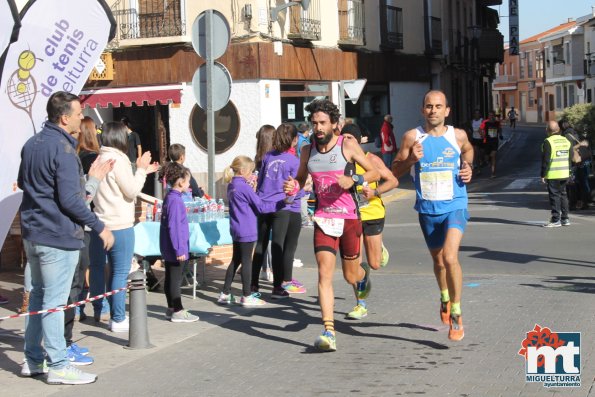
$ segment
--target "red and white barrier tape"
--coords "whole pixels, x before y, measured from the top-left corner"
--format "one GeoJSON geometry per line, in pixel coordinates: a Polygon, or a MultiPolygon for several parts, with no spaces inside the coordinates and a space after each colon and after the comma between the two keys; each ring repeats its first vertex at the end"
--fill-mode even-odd
{"type": "Polygon", "coordinates": [[[128,285],[119,289],[113,290],[109,292],[102,294],[76,302],[66,306],[57,308],[31,312],[23,313],[4,317],[0,317],[0,321],[8,319],[16,318],[47,313],[53,313],[63,311],[87,303],[113,295],[125,290],[128,289],[128,285]]]}

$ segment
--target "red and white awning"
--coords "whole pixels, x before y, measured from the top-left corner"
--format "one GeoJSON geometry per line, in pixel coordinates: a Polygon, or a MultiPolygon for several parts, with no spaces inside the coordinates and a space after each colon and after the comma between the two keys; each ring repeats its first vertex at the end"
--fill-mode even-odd
{"type": "Polygon", "coordinates": [[[162,104],[174,103],[178,104],[181,103],[181,91],[184,85],[170,85],[166,86],[150,86],[100,89],[96,90],[83,90],[79,95],[81,103],[84,107],[88,107],[93,108],[97,107],[106,108],[110,106],[117,107],[130,107],[133,103],[138,106],[149,105],[154,105],[158,102],[162,104]]]}

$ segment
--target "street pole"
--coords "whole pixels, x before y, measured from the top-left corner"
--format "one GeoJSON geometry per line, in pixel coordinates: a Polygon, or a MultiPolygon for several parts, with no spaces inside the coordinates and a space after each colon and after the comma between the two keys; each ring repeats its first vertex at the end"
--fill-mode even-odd
{"type": "Polygon", "coordinates": [[[206,44],[206,78],[207,100],[206,113],[207,121],[208,175],[208,192],[211,197],[216,197],[215,168],[215,117],[213,109],[213,69],[214,65],[213,52],[213,9],[206,10],[205,21],[207,37],[206,44]]]}

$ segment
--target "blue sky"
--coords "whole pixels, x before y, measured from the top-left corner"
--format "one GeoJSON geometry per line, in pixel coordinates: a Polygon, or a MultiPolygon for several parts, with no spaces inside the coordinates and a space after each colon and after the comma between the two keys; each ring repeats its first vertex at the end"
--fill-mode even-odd
{"type": "MultiPolygon", "coordinates": [[[[522,40],[552,28],[568,21],[568,18],[576,18],[592,13],[591,5],[595,6],[595,0],[518,0],[519,6],[519,25],[520,33],[519,38],[522,40]]],[[[508,41],[508,0],[503,0],[502,5],[491,7],[499,10],[500,20],[499,29],[504,36],[505,43],[508,41]]]]}

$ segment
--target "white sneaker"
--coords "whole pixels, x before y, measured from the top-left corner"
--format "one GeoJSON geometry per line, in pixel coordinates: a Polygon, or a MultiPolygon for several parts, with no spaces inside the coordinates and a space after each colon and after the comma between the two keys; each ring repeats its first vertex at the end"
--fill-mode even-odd
{"type": "Polygon", "coordinates": [[[74,385],[87,384],[95,382],[97,378],[97,375],[80,371],[79,369],[73,366],[69,365],[67,366],[56,370],[52,369],[49,370],[47,378],[47,383],[52,384],[67,384],[74,385]]]}
{"type": "Polygon", "coordinates": [[[181,310],[173,313],[170,321],[176,323],[184,323],[195,322],[199,320],[198,316],[192,314],[186,310],[181,310]]]}
{"type": "Polygon", "coordinates": [[[236,299],[231,293],[229,294],[225,294],[222,292],[221,292],[217,302],[221,304],[232,304],[236,303],[236,299]]]}
{"type": "Polygon", "coordinates": [[[47,361],[45,359],[41,364],[35,365],[29,365],[26,358],[21,369],[20,376],[25,377],[33,377],[44,374],[48,373],[47,361]]]}
{"type": "Polygon", "coordinates": [[[111,331],[115,333],[120,333],[129,332],[129,318],[126,316],[124,320],[120,322],[116,322],[110,319],[109,326],[111,331]]]}

